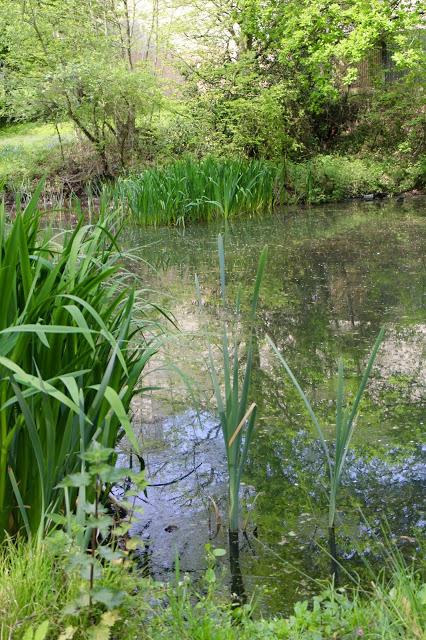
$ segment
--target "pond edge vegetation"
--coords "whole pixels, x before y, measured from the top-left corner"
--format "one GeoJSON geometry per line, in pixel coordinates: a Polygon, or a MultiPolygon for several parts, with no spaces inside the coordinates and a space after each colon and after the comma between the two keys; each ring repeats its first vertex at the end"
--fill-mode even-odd
{"type": "Polygon", "coordinates": [[[426,172],[426,166],[420,162],[412,174],[406,173],[402,167],[393,166],[376,160],[365,161],[360,159],[323,155],[301,163],[285,160],[281,161],[255,160],[209,157],[199,160],[189,156],[160,167],[148,168],[141,173],[118,179],[114,185],[106,188],[117,209],[130,213],[131,219],[142,226],[184,225],[199,222],[209,222],[219,219],[227,220],[270,213],[289,205],[311,205],[345,200],[365,196],[372,199],[398,194],[423,185],[426,172]]]}

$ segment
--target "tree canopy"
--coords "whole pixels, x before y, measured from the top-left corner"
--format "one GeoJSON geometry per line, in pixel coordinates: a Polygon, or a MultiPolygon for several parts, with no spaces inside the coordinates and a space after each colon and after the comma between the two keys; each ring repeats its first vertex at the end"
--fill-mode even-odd
{"type": "Polygon", "coordinates": [[[1,38],[3,116],[19,120],[39,119],[55,123],[69,119],[97,151],[108,174],[111,160],[122,167],[153,138],[152,115],[161,108],[168,125],[165,146],[170,153],[219,151],[226,146],[229,152],[254,157],[305,156],[350,140],[354,148],[372,139],[381,144],[394,144],[418,153],[424,146],[425,33],[423,5],[416,0],[212,0],[206,3],[195,0],[156,0],[140,3],[129,0],[2,0],[0,14],[3,27],[1,38]],[[385,127],[393,133],[386,140],[385,127]]]}

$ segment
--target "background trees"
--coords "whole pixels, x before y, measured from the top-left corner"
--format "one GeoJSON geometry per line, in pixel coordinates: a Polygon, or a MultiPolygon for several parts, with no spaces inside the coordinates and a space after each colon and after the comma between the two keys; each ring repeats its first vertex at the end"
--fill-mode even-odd
{"type": "Polygon", "coordinates": [[[255,157],[300,159],[322,152],[384,151],[417,158],[424,153],[425,32],[421,3],[414,0],[234,0],[93,0],[2,0],[0,11],[3,28],[0,36],[1,78],[0,108],[4,117],[21,120],[39,119],[55,123],[70,120],[96,151],[106,175],[139,160],[163,158],[189,152],[199,155],[227,153],[255,157]],[[154,127],[153,113],[162,112],[154,127]]]}
{"type": "MultiPolygon", "coordinates": [[[[370,137],[375,137],[374,120],[365,114],[379,109],[381,121],[384,110],[402,95],[410,95],[405,125],[419,127],[419,121],[412,122],[421,111],[424,93],[425,51],[420,3],[399,1],[367,2],[363,0],[261,0],[216,0],[203,6],[203,12],[210,18],[194,24],[192,35],[200,42],[198,59],[187,72],[196,108],[205,111],[205,118],[222,145],[226,141],[236,151],[254,155],[307,154],[332,147],[356,131],[362,140],[351,138],[351,144],[360,145],[367,133],[363,127],[358,129],[358,122],[369,123],[370,137]]],[[[392,113],[399,123],[399,135],[392,137],[393,143],[402,142],[407,134],[397,114],[392,113]]]]}
{"type": "Polygon", "coordinates": [[[56,123],[65,120],[71,120],[78,130],[93,146],[101,159],[104,173],[109,174],[113,168],[109,164],[118,162],[124,167],[133,152],[138,150],[143,132],[149,125],[149,117],[160,102],[160,97],[153,74],[147,63],[138,58],[135,46],[135,6],[128,0],[113,0],[106,2],[98,0],[20,0],[11,2],[7,0],[2,4],[1,18],[5,27],[4,36],[5,50],[3,54],[5,98],[5,110],[16,119],[39,119],[56,123]]]}

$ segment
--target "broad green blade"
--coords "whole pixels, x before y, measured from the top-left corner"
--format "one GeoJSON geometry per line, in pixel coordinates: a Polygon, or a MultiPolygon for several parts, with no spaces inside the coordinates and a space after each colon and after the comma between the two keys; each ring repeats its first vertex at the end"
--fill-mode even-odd
{"type": "Polygon", "coordinates": [[[12,378],[11,380],[11,384],[17,398],[25,420],[25,424],[31,441],[39,473],[39,486],[41,497],[42,512],[44,512],[45,506],[45,488],[46,476],[47,476],[43,451],[37,428],[35,424],[29,407],[22,395],[21,391],[12,378]]]}
{"type": "MultiPolygon", "coordinates": [[[[31,387],[37,391],[48,394],[69,408],[78,413],[78,406],[69,398],[46,381],[41,381],[38,377],[28,374],[17,365],[9,359],[4,357],[0,357],[0,365],[4,366],[7,369],[15,374],[15,378],[18,382],[31,387]]],[[[4,408],[0,407],[0,411],[4,408]]]]}
{"type": "Polygon", "coordinates": [[[19,509],[25,528],[28,539],[31,540],[32,535],[26,509],[20,492],[18,486],[12,467],[8,467],[8,473],[9,477],[16,500],[18,504],[19,509]]]}
{"type": "Polygon", "coordinates": [[[337,468],[335,472],[339,479],[342,473],[347,454],[354,430],[355,429],[356,419],[358,413],[360,402],[362,398],[374,363],[379,349],[383,340],[385,332],[385,328],[382,328],[379,333],[370,356],[365,370],[353,405],[345,426],[346,437],[343,448],[337,468]]]}
{"type": "Polygon", "coordinates": [[[336,401],[336,437],[335,460],[335,465],[339,459],[344,437],[345,424],[343,408],[344,404],[344,373],[343,360],[339,357],[338,366],[338,377],[336,401]]]}
{"type": "MultiPolygon", "coordinates": [[[[123,427],[127,437],[135,452],[135,453],[140,454],[140,448],[136,435],[133,429],[121,399],[114,388],[108,386],[104,390],[104,396],[107,401],[123,427]]],[[[90,387],[98,391],[101,385],[94,385],[90,387]]]]}
{"type": "Polygon", "coordinates": [[[385,333],[385,329],[386,328],[382,327],[378,335],[369,359],[360,384],[348,421],[350,425],[351,425],[358,411],[358,408],[366,386],[374,363],[377,356],[378,351],[383,341],[385,333]]]}

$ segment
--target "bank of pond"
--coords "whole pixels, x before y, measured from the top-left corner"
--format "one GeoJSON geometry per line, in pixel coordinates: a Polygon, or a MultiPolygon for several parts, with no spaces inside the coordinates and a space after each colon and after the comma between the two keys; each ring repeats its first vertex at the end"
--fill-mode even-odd
{"type": "Polygon", "coordinates": [[[41,196],[41,206],[49,210],[74,208],[76,195],[86,203],[85,207],[95,215],[99,208],[113,210],[117,219],[124,219],[142,226],[177,226],[181,228],[197,222],[227,221],[267,215],[270,211],[282,212],[293,206],[307,206],[356,199],[375,201],[390,197],[403,201],[404,194],[423,193],[426,183],[426,168],[424,158],[420,157],[416,161],[404,162],[388,157],[318,154],[296,162],[289,158],[273,160],[210,156],[199,158],[189,155],[131,169],[125,173],[108,178],[83,175],[76,181],[65,173],[50,173],[37,166],[30,177],[3,181],[8,201],[12,207],[15,200],[29,198],[39,179],[44,175],[45,186],[41,196]]]}

